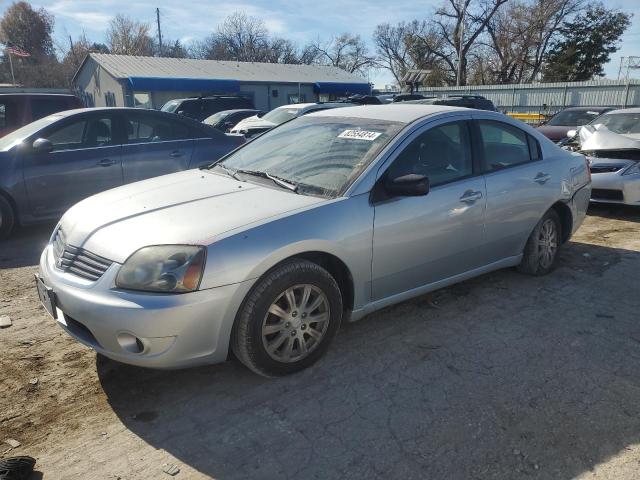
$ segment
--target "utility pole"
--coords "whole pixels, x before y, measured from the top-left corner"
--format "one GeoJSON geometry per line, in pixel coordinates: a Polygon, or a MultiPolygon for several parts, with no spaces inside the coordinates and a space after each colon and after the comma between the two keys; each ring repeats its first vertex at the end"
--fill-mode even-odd
{"type": "Polygon", "coordinates": [[[458,55],[457,75],[456,80],[456,86],[460,86],[461,82],[462,68],[462,53],[463,49],[464,29],[464,23],[466,14],[467,0],[463,0],[463,5],[462,16],[460,26],[459,44],[458,55]]]}
{"type": "Polygon", "coordinates": [[[162,46],[162,36],[161,32],[160,13],[159,8],[156,8],[157,26],[158,33],[159,49],[160,56],[162,56],[163,49],[162,46]]]}
{"type": "Polygon", "coordinates": [[[70,50],[74,60],[74,61],[77,67],[78,64],[78,60],[75,52],[73,43],[71,35],[69,35],[70,50]]]}

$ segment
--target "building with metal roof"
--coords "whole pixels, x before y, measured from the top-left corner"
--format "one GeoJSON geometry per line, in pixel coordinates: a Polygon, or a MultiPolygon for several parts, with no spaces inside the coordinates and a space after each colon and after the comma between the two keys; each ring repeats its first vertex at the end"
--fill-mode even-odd
{"type": "Polygon", "coordinates": [[[328,101],[354,94],[369,94],[371,87],[365,79],[333,66],[303,65],[225,61],[135,56],[90,53],[85,58],[73,79],[73,85],[88,106],[136,106],[148,108],[159,108],[170,99],[209,95],[243,95],[252,99],[257,109],[266,110],[292,103],[322,101],[328,101]]]}

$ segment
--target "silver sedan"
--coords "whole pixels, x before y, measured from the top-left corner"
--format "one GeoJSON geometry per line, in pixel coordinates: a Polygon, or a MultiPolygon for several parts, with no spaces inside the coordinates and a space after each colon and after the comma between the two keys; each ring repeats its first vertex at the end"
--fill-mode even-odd
{"type": "Polygon", "coordinates": [[[537,276],[553,270],[559,250],[583,221],[590,196],[590,173],[583,156],[561,150],[537,131],[497,113],[451,107],[398,105],[348,107],[311,114],[280,125],[207,168],[168,175],[107,191],[78,203],[64,215],[42,255],[36,283],[43,305],[69,334],[107,357],[126,363],[157,368],[174,368],[225,361],[231,349],[248,368],[267,376],[285,375],[309,366],[324,354],[343,321],[357,320],[378,309],[496,269],[514,267],[537,276]]]}

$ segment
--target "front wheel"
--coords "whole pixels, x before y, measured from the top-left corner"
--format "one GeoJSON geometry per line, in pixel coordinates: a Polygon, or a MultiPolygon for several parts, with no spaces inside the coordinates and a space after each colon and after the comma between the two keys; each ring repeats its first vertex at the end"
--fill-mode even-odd
{"type": "Polygon", "coordinates": [[[247,297],[240,310],[232,334],[231,347],[237,358],[256,373],[272,377],[285,375],[299,371],[313,364],[324,354],[338,329],[342,318],[342,296],[336,281],[324,268],[308,260],[294,259],[274,269],[261,279],[247,297]]]}
{"type": "Polygon", "coordinates": [[[549,273],[555,266],[559,249],[561,244],[561,225],[560,220],[557,214],[554,210],[549,210],[538,223],[531,234],[524,249],[522,260],[517,269],[521,272],[537,276],[549,273]]]}

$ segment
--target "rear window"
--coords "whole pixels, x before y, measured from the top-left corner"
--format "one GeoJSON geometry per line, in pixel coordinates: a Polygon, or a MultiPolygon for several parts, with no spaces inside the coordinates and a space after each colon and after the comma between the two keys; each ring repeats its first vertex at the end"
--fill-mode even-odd
{"type": "Polygon", "coordinates": [[[36,120],[55,113],[70,109],[70,100],[62,96],[62,98],[51,97],[49,98],[32,98],[31,100],[32,120],[36,120]]]}

